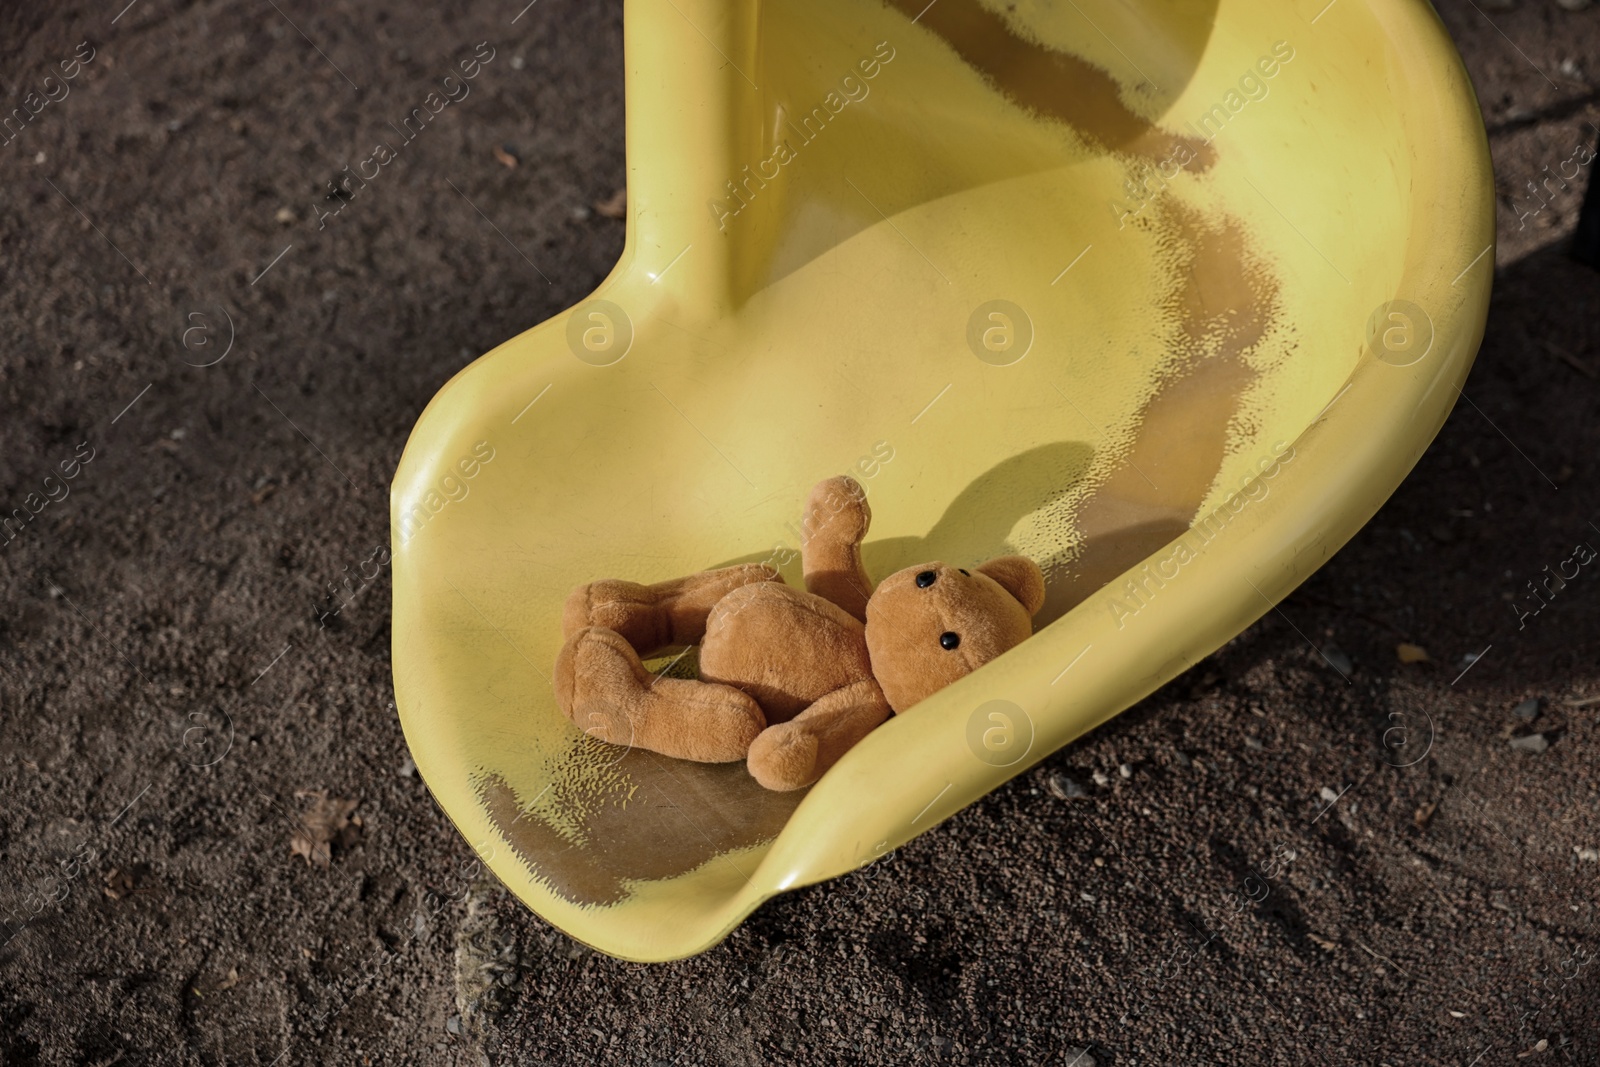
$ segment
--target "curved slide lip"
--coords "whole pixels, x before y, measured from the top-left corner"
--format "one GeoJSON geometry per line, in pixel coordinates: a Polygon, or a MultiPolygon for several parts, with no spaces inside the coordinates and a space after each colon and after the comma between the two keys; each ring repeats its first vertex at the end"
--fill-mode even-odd
{"type": "MultiPolygon", "coordinates": [[[[678,896],[670,883],[629,909],[583,908],[546,895],[529,903],[569,934],[617,957],[655,962],[695,954],[718,942],[762,902],[779,892],[846,873],[897,847],[1132,705],[1245,629],[1309,576],[1362,527],[1395,490],[1439,430],[1461,392],[1483,333],[1494,266],[1492,177],[1486,136],[1470,84],[1452,44],[1431,8],[1411,0],[1372,0],[1365,10],[1382,25],[1392,49],[1385,66],[1412,176],[1403,271],[1387,304],[1373,311],[1380,337],[1392,309],[1433,335],[1424,356],[1403,365],[1371,346],[1316,420],[1291,444],[1293,460],[1274,472],[1273,493],[1228,515],[1210,539],[1186,535],[1157,552],[999,660],[873,732],[805,796],[777,838],[731,869],[726,893],[715,902],[678,896]],[[998,712],[1030,740],[1005,766],[984,759],[971,744],[972,724],[998,712]],[[1128,580],[1140,580],[1148,594],[1136,612],[1119,617],[1110,602],[1128,580]],[[847,813],[850,840],[832,831],[847,813]],[[1180,541],[1189,551],[1176,563],[1180,541]]],[[[425,777],[469,841],[478,836],[461,822],[471,798],[446,758],[421,741],[419,703],[402,677],[401,616],[413,595],[402,587],[403,551],[396,544],[396,691],[406,734],[425,777]]],[[[631,220],[629,248],[596,296],[643,284],[631,220]]],[[[510,885],[526,884],[526,875],[510,856],[491,852],[486,861],[510,885]]],[[[403,459],[393,499],[405,497],[408,467],[403,459]]]]}

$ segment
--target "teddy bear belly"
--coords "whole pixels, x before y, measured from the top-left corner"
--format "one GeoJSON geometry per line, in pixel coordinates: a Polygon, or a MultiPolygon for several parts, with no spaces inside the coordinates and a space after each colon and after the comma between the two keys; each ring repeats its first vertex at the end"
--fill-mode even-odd
{"type": "Polygon", "coordinates": [[[863,624],[828,600],[778,583],[762,583],[733,590],[712,608],[700,649],[699,674],[701,680],[735,686],[754,697],[771,723],[786,722],[824,695],[872,676],[863,624]]]}

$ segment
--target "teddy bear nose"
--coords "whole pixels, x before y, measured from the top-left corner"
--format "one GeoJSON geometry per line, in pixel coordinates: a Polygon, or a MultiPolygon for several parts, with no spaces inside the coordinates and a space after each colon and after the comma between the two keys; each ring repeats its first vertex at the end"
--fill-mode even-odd
{"type": "Polygon", "coordinates": [[[938,574],[932,570],[925,570],[917,574],[915,580],[916,585],[920,588],[926,588],[935,583],[938,574]]]}
{"type": "Polygon", "coordinates": [[[942,648],[946,650],[954,650],[960,645],[960,636],[953,632],[946,632],[941,635],[939,640],[942,648]]]}

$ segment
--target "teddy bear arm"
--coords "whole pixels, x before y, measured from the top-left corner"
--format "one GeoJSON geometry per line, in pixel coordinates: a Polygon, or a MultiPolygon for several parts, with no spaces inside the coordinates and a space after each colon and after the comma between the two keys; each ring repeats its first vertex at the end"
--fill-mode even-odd
{"type": "Polygon", "coordinates": [[[880,688],[872,679],[865,679],[820,697],[791,721],[767,727],[751,744],[747,764],[752,775],[762,786],[779,792],[810,786],[871,731],[888,719],[892,712],[880,688]]]}
{"type": "Polygon", "coordinates": [[[866,501],[864,489],[852,478],[841,476],[818,483],[808,498],[803,521],[802,562],[806,590],[830,601],[860,621],[865,621],[865,606],[873,591],[873,584],[863,564],[860,548],[870,525],[871,513],[866,501]]]}

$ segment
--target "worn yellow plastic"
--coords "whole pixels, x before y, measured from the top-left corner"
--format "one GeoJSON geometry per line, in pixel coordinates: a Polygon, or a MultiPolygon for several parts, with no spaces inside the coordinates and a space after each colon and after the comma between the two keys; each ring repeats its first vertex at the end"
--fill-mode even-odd
{"type": "Polygon", "coordinates": [[[1481,337],[1494,263],[1491,167],[1471,86],[1432,9],[1416,0],[1178,3],[1171,0],[628,0],[626,8],[628,211],[626,252],[591,300],[502,344],[451,379],[419,419],[392,485],[395,689],[407,741],[429,788],[482,860],[537,913],[572,936],[618,957],[660,961],[705,950],[772,894],[846,873],[905,842],[1153,691],[1247,627],[1332,555],[1395,490],[1452,409],[1481,337]],[[587,739],[557,711],[549,684],[562,599],[575,584],[607,576],[650,582],[736,561],[772,559],[798,584],[798,508],[815,481],[848,470],[867,487],[875,518],[865,557],[875,575],[934,558],[957,564],[1022,551],[1045,566],[1051,597],[1032,640],[877,730],[806,793],[764,793],[741,767],[683,764],[587,739]]]}

